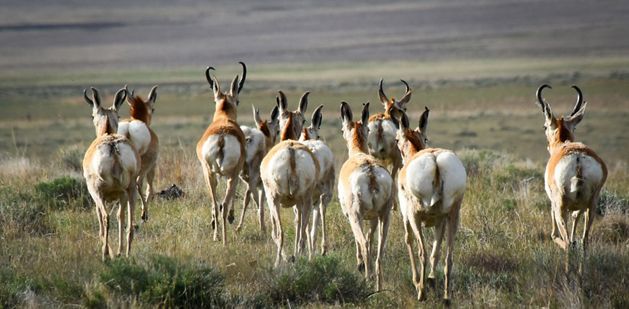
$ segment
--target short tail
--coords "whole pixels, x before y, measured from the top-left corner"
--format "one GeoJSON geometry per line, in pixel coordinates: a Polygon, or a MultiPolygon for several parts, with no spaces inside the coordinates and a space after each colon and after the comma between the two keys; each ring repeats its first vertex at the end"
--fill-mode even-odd
{"type": "Polygon", "coordinates": [[[430,203],[430,207],[437,205],[441,200],[442,199],[443,191],[443,181],[441,178],[439,167],[436,161],[436,157],[434,157],[435,163],[435,168],[433,182],[433,192],[430,203]]]}
{"type": "Polygon", "coordinates": [[[570,180],[570,185],[569,194],[574,196],[575,199],[580,199],[580,195],[583,190],[584,181],[582,175],[582,165],[580,161],[580,157],[578,155],[576,158],[576,165],[575,176],[573,176],[570,180]]]}
{"type": "Polygon", "coordinates": [[[223,166],[223,161],[225,156],[224,149],[225,143],[225,139],[224,135],[221,134],[217,143],[218,149],[216,155],[215,163],[216,165],[217,170],[221,171],[221,167],[223,166]]]}
{"type": "Polygon", "coordinates": [[[123,172],[122,162],[121,162],[119,145],[116,141],[109,144],[110,150],[110,155],[113,159],[112,174],[112,180],[118,185],[120,185],[127,182],[127,180],[123,178],[126,176],[123,172]]]}
{"type": "Polygon", "coordinates": [[[295,150],[291,148],[288,148],[289,154],[290,170],[286,172],[290,173],[289,174],[288,181],[287,187],[288,185],[288,191],[291,196],[292,196],[297,192],[294,192],[298,189],[299,183],[299,176],[297,175],[297,171],[295,154],[295,150]]]}

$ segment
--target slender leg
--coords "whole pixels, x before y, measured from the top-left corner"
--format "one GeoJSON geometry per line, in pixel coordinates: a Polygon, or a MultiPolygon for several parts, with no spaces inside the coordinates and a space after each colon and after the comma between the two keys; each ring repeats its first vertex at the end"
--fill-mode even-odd
{"type": "MultiPolygon", "coordinates": [[[[135,202],[137,197],[135,195],[135,191],[131,189],[129,192],[130,198],[128,199],[127,214],[127,218],[126,227],[127,237],[126,256],[129,257],[133,240],[134,234],[134,230],[133,226],[134,222],[134,219],[133,215],[135,210],[135,202]]],[[[122,228],[122,222],[120,222],[120,228],[122,228]]],[[[121,209],[123,206],[121,203],[121,209]]]]}
{"type": "Polygon", "coordinates": [[[574,238],[578,223],[579,220],[584,211],[581,210],[577,212],[576,217],[573,213],[572,218],[573,218],[572,223],[570,237],[570,241],[571,243],[575,241],[575,238],[574,238]]]}
{"type": "Polygon", "coordinates": [[[586,261],[588,241],[588,237],[591,226],[594,218],[593,213],[595,210],[598,203],[598,195],[593,200],[590,208],[585,211],[584,224],[585,224],[582,239],[582,257],[581,261],[579,265],[579,273],[581,277],[583,274],[583,267],[586,261]]]}
{"type": "Polygon", "coordinates": [[[245,183],[247,187],[245,192],[244,194],[244,198],[242,212],[237,226],[236,229],[237,233],[242,227],[242,226],[247,208],[249,203],[250,202],[252,193],[251,188],[252,187],[250,183],[245,183]]]}
{"type": "Polygon", "coordinates": [[[156,169],[154,164],[149,170],[147,173],[146,184],[147,185],[145,199],[147,201],[153,200],[152,199],[154,195],[154,188],[153,186],[156,169]]]}
{"type": "Polygon", "coordinates": [[[444,295],[443,299],[446,304],[449,304],[450,300],[450,277],[452,269],[452,263],[454,247],[455,236],[457,232],[459,224],[459,214],[460,208],[462,201],[462,197],[460,201],[459,199],[453,206],[450,214],[447,220],[447,243],[446,258],[444,270],[444,295]]]}
{"type": "Polygon", "coordinates": [[[426,257],[426,253],[422,231],[419,221],[411,219],[410,224],[415,236],[418,241],[418,248],[419,264],[421,268],[418,272],[419,274],[419,278],[416,289],[417,287],[418,294],[417,298],[420,302],[426,300],[426,296],[424,290],[425,282],[425,274],[427,263],[426,257]]]}
{"type": "Polygon", "coordinates": [[[308,240],[313,244],[313,248],[314,248],[314,244],[316,244],[317,236],[317,230],[319,225],[321,213],[321,208],[320,204],[316,206],[318,207],[313,207],[312,212],[312,218],[308,240]]]}
{"type": "Polygon", "coordinates": [[[103,221],[104,231],[103,236],[102,257],[103,261],[104,261],[108,258],[110,258],[110,252],[108,240],[109,228],[109,215],[105,210],[103,207],[103,211],[101,211],[103,215],[102,219],[103,221]]]}
{"type": "Polygon", "coordinates": [[[118,249],[116,255],[116,256],[120,256],[122,251],[124,230],[125,214],[127,206],[128,201],[129,197],[121,197],[119,201],[119,205],[117,214],[118,226],[118,249]]]}
{"type": "Polygon", "coordinates": [[[137,188],[137,192],[140,199],[141,205],[141,218],[144,223],[148,220],[147,207],[148,202],[144,197],[142,193],[142,186],[144,182],[144,175],[140,174],[137,178],[137,181],[135,187],[137,188]]]}
{"type": "Polygon", "coordinates": [[[211,223],[213,230],[213,240],[216,241],[218,236],[217,233],[218,228],[217,227],[218,204],[215,193],[216,187],[216,179],[214,174],[212,174],[207,163],[203,162],[202,163],[204,178],[209,191],[210,196],[210,200],[212,212],[212,219],[211,223]]]}
{"type": "Polygon", "coordinates": [[[355,238],[355,240],[359,249],[357,249],[357,256],[359,268],[360,270],[361,261],[360,257],[362,257],[363,264],[364,266],[365,278],[369,278],[369,263],[368,248],[367,241],[361,227],[360,221],[356,214],[350,214],[349,217],[350,225],[355,238]]]}
{"type": "Polygon", "coordinates": [[[232,200],[238,185],[237,175],[232,175],[227,181],[227,188],[225,196],[222,203],[223,207],[222,220],[222,233],[223,245],[226,245],[226,223],[227,215],[229,212],[231,218],[229,221],[231,224],[233,221],[233,207],[231,207],[232,200]]]}
{"type": "Polygon", "coordinates": [[[376,290],[379,291],[382,289],[382,274],[381,261],[384,253],[384,249],[386,244],[386,238],[387,238],[390,214],[388,209],[385,214],[380,218],[379,223],[379,238],[377,255],[376,260],[376,273],[377,277],[376,286],[376,290]]]}
{"type": "Polygon", "coordinates": [[[417,270],[413,248],[413,240],[411,228],[407,218],[403,218],[404,224],[405,237],[405,241],[411,265],[411,270],[413,283],[417,289],[419,285],[418,275],[417,270]]]}
{"type": "Polygon", "coordinates": [[[433,245],[432,252],[430,258],[430,263],[431,269],[427,281],[429,285],[434,286],[436,282],[435,277],[436,277],[435,273],[440,259],[441,245],[443,238],[447,220],[442,220],[442,222],[438,224],[435,228],[435,232],[433,245]]]}
{"type": "Polygon", "coordinates": [[[375,233],[378,229],[378,219],[374,219],[369,221],[369,229],[367,233],[367,238],[366,242],[367,246],[367,253],[370,257],[370,263],[365,265],[365,266],[369,268],[370,272],[374,270],[375,270],[373,263],[374,262],[371,258],[373,251],[373,244],[375,243],[374,238],[375,233]]]}
{"type": "MultiPolygon", "coordinates": [[[[326,215],[327,205],[328,205],[331,198],[329,194],[322,194],[320,197],[319,211],[321,218],[322,241],[321,244],[321,254],[325,256],[327,252],[327,248],[326,225],[326,215]]],[[[315,243],[315,241],[313,241],[313,246],[315,243]]]]}
{"type": "Polygon", "coordinates": [[[267,197],[271,218],[272,226],[273,230],[272,235],[277,247],[276,256],[275,267],[279,266],[282,256],[283,237],[283,233],[281,225],[281,220],[279,210],[280,205],[274,201],[274,199],[267,197]]]}
{"type": "Polygon", "coordinates": [[[560,237],[552,239],[563,249],[568,251],[568,235],[564,215],[561,209],[561,205],[554,205],[557,207],[553,207],[554,216],[560,236],[560,237]]]}
{"type": "Polygon", "coordinates": [[[260,229],[263,234],[266,231],[264,217],[264,208],[265,194],[264,190],[262,186],[258,186],[258,212],[260,229]]]}

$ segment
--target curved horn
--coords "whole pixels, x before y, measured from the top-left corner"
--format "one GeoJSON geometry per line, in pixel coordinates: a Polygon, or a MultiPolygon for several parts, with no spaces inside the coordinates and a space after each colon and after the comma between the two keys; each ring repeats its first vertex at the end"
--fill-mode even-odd
{"type": "Polygon", "coordinates": [[[401,108],[405,110],[405,104],[406,104],[410,101],[411,97],[412,91],[410,87],[406,81],[402,80],[400,80],[405,86],[406,89],[405,92],[404,96],[400,100],[398,103],[401,108]]]}
{"type": "Polygon", "coordinates": [[[574,85],[570,86],[575,89],[577,92],[577,100],[574,107],[572,112],[571,112],[570,116],[572,116],[574,115],[580,110],[583,103],[583,96],[582,92],[578,86],[574,85]]]}
{"type": "Polygon", "coordinates": [[[84,89],[83,93],[84,99],[87,103],[93,107],[94,107],[94,101],[87,96],[87,89],[84,89]]]}
{"type": "Polygon", "coordinates": [[[240,93],[244,85],[244,84],[246,77],[247,71],[246,66],[244,62],[240,61],[239,64],[241,64],[241,65],[243,69],[242,79],[240,81],[238,87],[238,91],[236,92],[240,93]]]}
{"type": "Polygon", "coordinates": [[[381,77],[379,84],[379,95],[380,101],[384,104],[388,103],[389,100],[383,90],[383,80],[381,77]]]}
{"type": "Polygon", "coordinates": [[[214,88],[214,83],[212,78],[210,74],[210,70],[215,70],[215,68],[208,66],[205,71],[205,76],[207,81],[212,89],[214,88]]]}
{"type": "Polygon", "coordinates": [[[411,90],[409,84],[404,80],[401,79],[400,81],[404,84],[406,88],[405,91],[406,92],[412,91],[411,90]]]}
{"type": "Polygon", "coordinates": [[[552,87],[551,86],[547,84],[543,84],[537,89],[536,94],[537,99],[539,104],[541,107],[543,112],[545,112],[545,108],[546,104],[542,96],[542,92],[544,88],[547,88],[552,89],[552,87]]]}

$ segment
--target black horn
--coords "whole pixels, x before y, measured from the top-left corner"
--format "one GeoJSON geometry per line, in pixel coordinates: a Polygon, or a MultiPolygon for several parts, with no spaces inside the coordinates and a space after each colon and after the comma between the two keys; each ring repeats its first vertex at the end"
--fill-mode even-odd
{"type": "Polygon", "coordinates": [[[542,92],[544,88],[547,88],[552,89],[552,87],[551,86],[547,84],[543,84],[537,89],[536,94],[537,99],[540,106],[541,106],[543,113],[545,110],[545,103],[542,96],[542,92]]]}
{"type": "Polygon", "coordinates": [[[577,92],[577,100],[575,104],[574,108],[570,116],[572,116],[574,115],[580,110],[583,103],[583,96],[582,92],[578,86],[574,85],[572,85],[572,89],[573,87],[577,92]]]}
{"type": "Polygon", "coordinates": [[[380,101],[384,104],[388,103],[389,100],[384,92],[383,87],[383,80],[381,77],[379,84],[379,97],[380,101]]]}
{"type": "Polygon", "coordinates": [[[208,66],[205,71],[205,76],[207,81],[212,89],[214,88],[214,83],[210,75],[210,70],[215,70],[215,68],[208,66]]]}
{"type": "Polygon", "coordinates": [[[241,61],[241,62],[238,63],[241,64],[241,65],[243,69],[242,79],[240,81],[238,87],[238,91],[236,92],[240,93],[244,85],[244,83],[246,79],[246,75],[247,71],[245,63],[241,61]]]}

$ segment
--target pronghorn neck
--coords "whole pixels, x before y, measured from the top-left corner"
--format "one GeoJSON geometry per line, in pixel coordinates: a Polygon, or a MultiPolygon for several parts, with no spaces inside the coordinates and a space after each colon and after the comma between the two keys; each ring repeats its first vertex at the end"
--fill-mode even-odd
{"type": "Polygon", "coordinates": [[[111,116],[104,116],[97,128],[97,137],[98,137],[109,134],[113,134],[117,133],[117,125],[115,125],[113,121],[110,117],[111,116]]]}
{"type": "Polygon", "coordinates": [[[574,134],[564,125],[564,120],[561,118],[556,120],[555,124],[557,128],[553,133],[552,137],[549,140],[549,149],[552,153],[555,149],[559,148],[564,144],[568,142],[574,142],[575,140],[574,134]]]}
{"type": "Polygon", "coordinates": [[[304,141],[312,139],[309,133],[309,132],[308,128],[303,128],[301,134],[299,138],[300,141],[304,141]]]}
{"type": "Polygon", "coordinates": [[[283,141],[291,139],[289,140],[298,140],[298,136],[297,132],[300,130],[297,130],[295,121],[293,121],[293,115],[291,112],[288,117],[287,121],[282,130],[280,134],[280,140],[283,141]]]}
{"type": "Polygon", "coordinates": [[[419,132],[411,130],[405,130],[404,133],[403,143],[400,150],[402,155],[405,159],[411,157],[420,151],[426,148],[426,146],[422,139],[421,135],[419,132]]]}
{"type": "Polygon", "coordinates": [[[351,137],[348,142],[348,150],[350,156],[357,153],[368,153],[366,138],[363,128],[362,129],[363,124],[359,122],[355,122],[351,137]]]}
{"type": "Polygon", "coordinates": [[[216,108],[214,114],[213,119],[226,118],[233,121],[237,121],[237,110],[235,106],[235,105],[228,101],[229,100],[225,97],[221,98],[223,99],[218,100],[216,104],[216,108]]]}
{"type": "Polygon", "coordinates": [[[151,113],[146,103],[138,96],[132,96],[129,98],[130,104],[130,115],[132,119],[139,120],[147,124],[150,125],[152,118],[151,113]]]}
{"type": "Polygon", "coordinates": [[[265,142],[267,149],[270,149],[273,145],[275,141],[275,136],[273,136],[266,121],[263,120],[258,123],[258,129],[262,132],[265,137],[265,142]]]}

